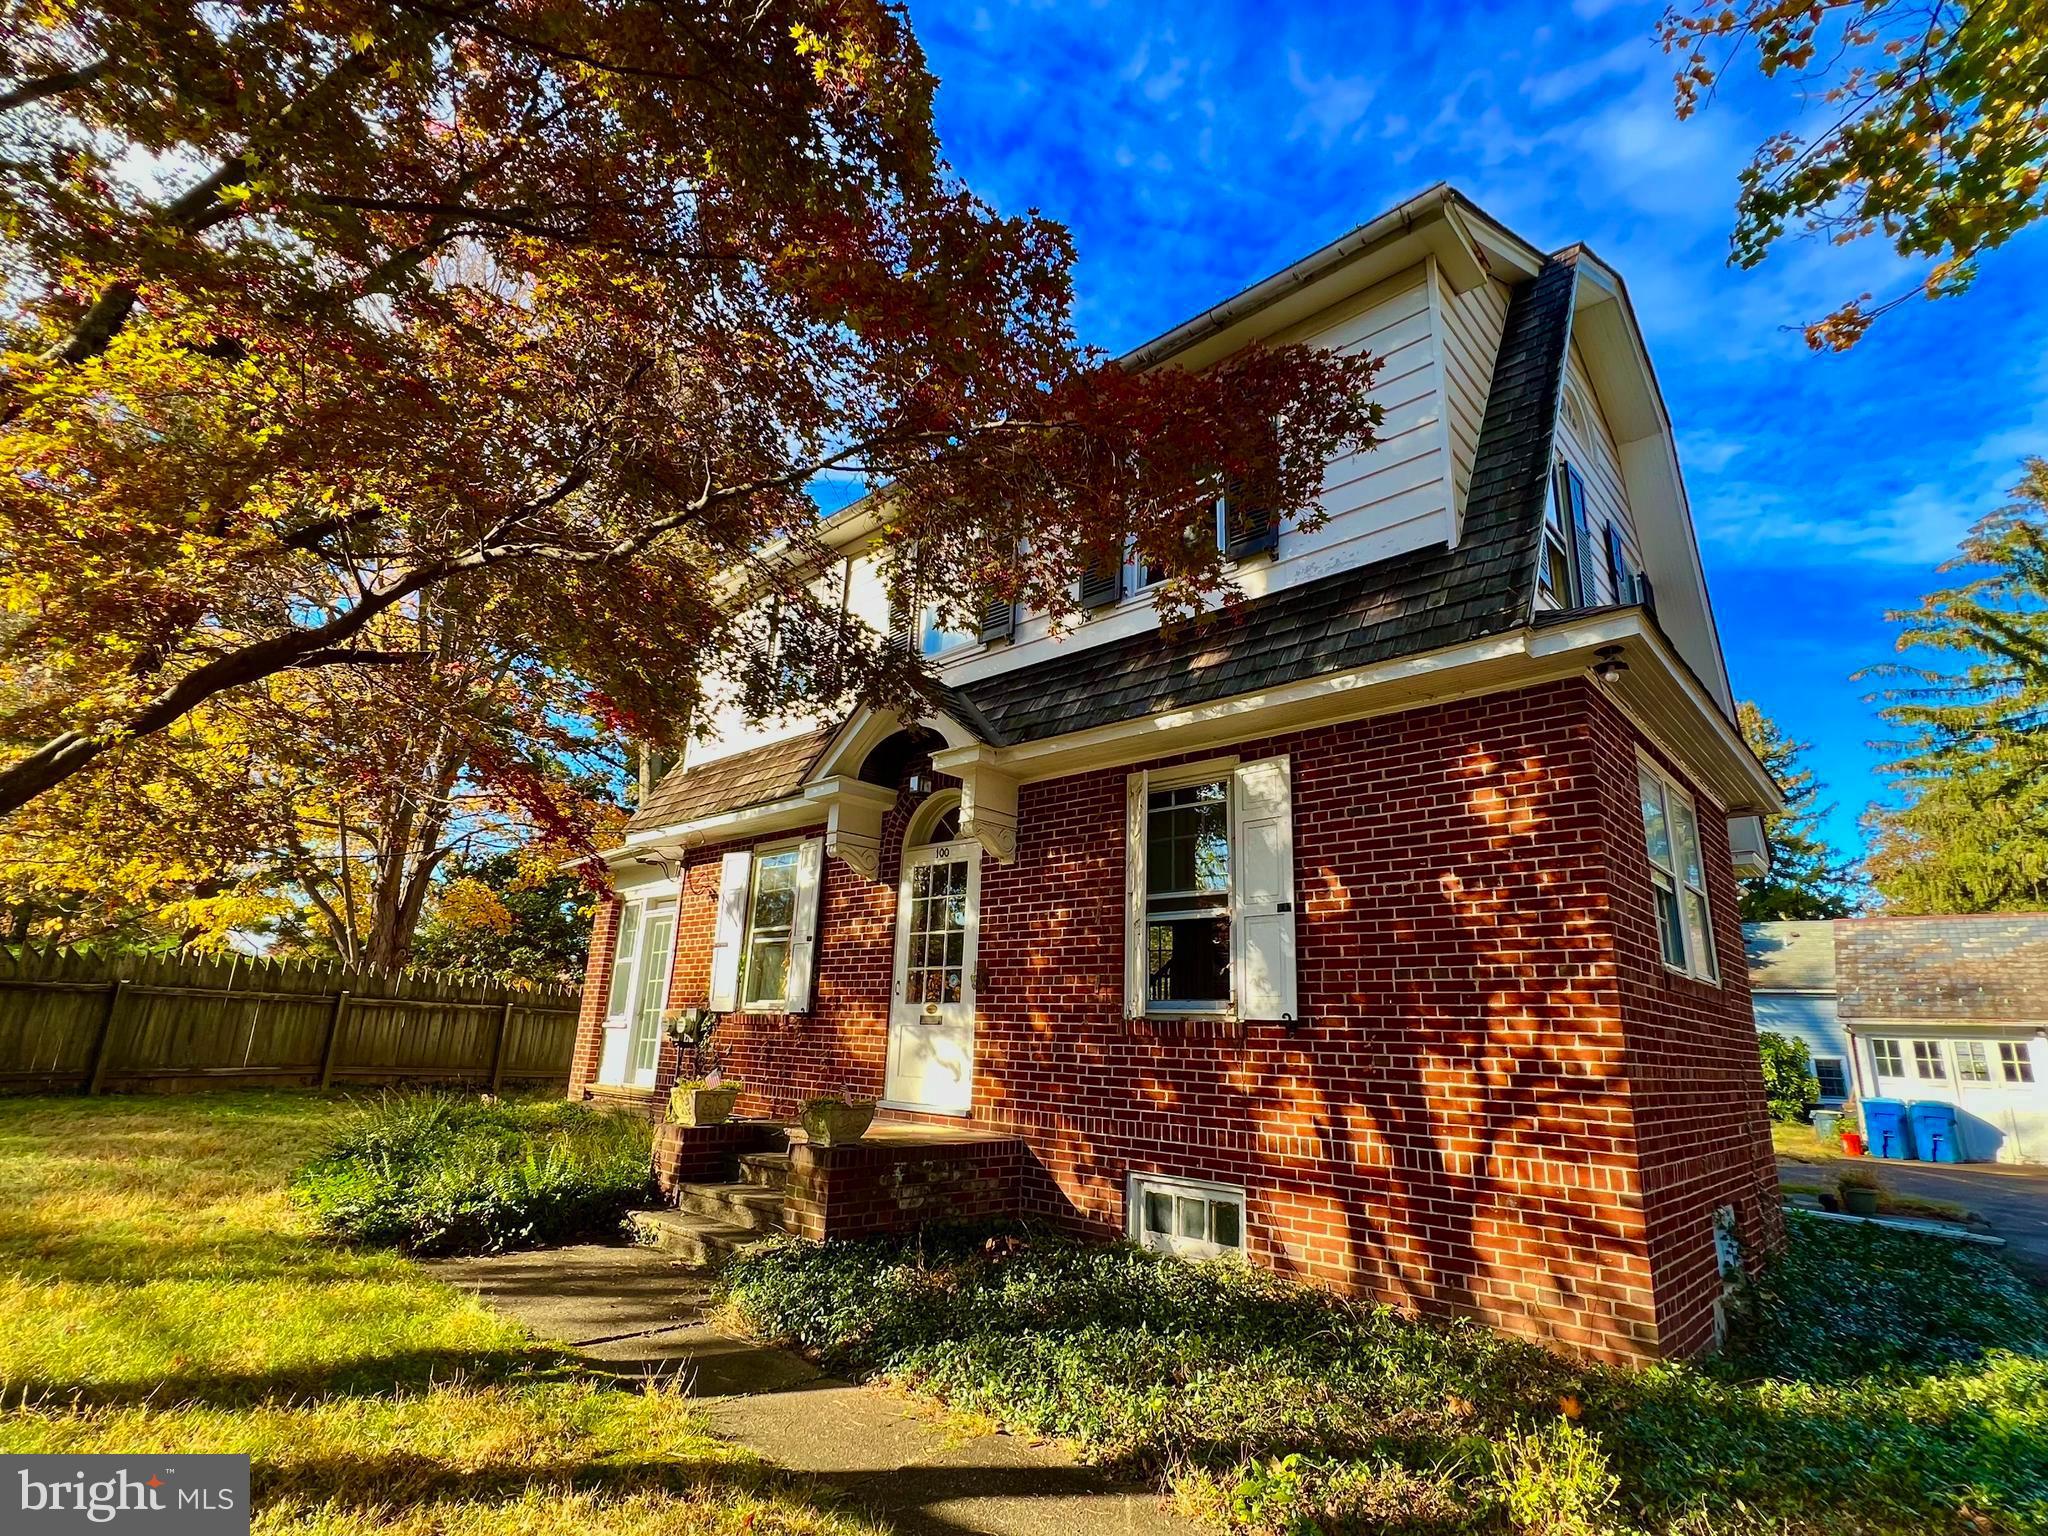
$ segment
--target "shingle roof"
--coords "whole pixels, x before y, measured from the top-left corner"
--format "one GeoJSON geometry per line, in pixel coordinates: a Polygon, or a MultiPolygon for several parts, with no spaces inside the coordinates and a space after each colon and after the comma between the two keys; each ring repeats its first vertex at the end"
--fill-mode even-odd
{"type": "Polygon", "coordinates": [[[1834,922],[1825,920],[1744,923],[1743,931],[1752,991],[1794,991],[1833,992],[1835,988],[1835,953],[1834,922]]]}
{"type": "Polygon", "coordinates": [[[1482,426],[1460,545],[1432,547],[1343,571],[1247,604],[1238,618],[1079,649],[1040,664],[961,685],[958,690],[976,709],[997,743],[1037,740],[1477,639],[1529,623],[1553,432],[1574,292],[1576,251],[1561,252],[1513,295],[1482,426]]]}
{"type": "Polygon", "coordinates": [[[703,765],[667,775],[655,787],[627,824],[629,833],[774,801],[797,792],[807,773],[837,729],[835,725],[727,756],[703,765]]]}
{"type": "MultiPolygon", "coordinates": [[[[1576,250],[1555,255],[1512,297],[1479,439],[1460,544],[1420,550],[1342,571],[1246,604],[1237,617],[1073,650],[1052,660],[956,687],[937,687],[933,703],[984,741],[997,746],[1041,739],[1477,639],[1529,624],[1553,433],[1574,295],[1576,250]]],[[[837,729],[832,727],[714,761],[664,778],[628,825],[638,831],[765,803],[794,793],[837,729]]]]}

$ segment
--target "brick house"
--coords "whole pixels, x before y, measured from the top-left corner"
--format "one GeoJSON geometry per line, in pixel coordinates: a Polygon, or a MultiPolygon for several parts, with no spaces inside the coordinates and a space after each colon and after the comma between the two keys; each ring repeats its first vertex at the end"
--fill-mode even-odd
{"type": "Polygon", "coordinates": [[[1085,621],[1056,634],[1041,615],[997,609],[970,635],[888,611],[875,565],[878,509],[864,501],[822,524],[845,611],[880,627],[911,622],[940,683],[925,715],[757,723],[723,717],[647,795],[609,866],[617,897],[597,926],[571,1095],[657,1105],[689,1058],[662,1030],[662,1007],[707,1009],[746,1119],[715,1131],[661,1131],[664,1181],[689,1209],[833,1236],[959,1214],[1019,1213],[1196,1257],[1228,1252],[1336,1287],[1622,1359],[1694,1353],[1714,1340],[1728,1254],[1767,1255],[1782,1239],[1733,877],[1762,854],[1756,814],[1776,807],[1775,788],[1741,742],[1663,404],[1621,279],[1582,247],[1545,254],[1439,186],[1132,354],[1129,364],[1200,366],[1259,336],[1373,351],[1388,421],[1377,450],[1329,467],[1324,526],[1308,532],[1220,502],[1216,531],[1250,601],[1227,626],[1162,632],[1136,565],[1084,584],[1085,621]],[[883,1117],[865,1144],[747,1160],[746,1177],[784,1193],[727,1185],[739,1155],[777,1150],[802,1098],[845,1090],[880,1099],[883,1117]]]}

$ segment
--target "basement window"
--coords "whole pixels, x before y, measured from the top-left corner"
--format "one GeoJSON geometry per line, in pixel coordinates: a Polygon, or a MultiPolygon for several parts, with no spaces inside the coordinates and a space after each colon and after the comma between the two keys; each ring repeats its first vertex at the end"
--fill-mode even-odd
{"type": "Polygon", "coordinates": [[[1127,1192],[1128,1234],[1132,1241],[1149,1250],[1194,1260],[1244,1253],[1244,1192],[1242,1188],[1161,1175],[1130,1174],[1127,1192]]]}

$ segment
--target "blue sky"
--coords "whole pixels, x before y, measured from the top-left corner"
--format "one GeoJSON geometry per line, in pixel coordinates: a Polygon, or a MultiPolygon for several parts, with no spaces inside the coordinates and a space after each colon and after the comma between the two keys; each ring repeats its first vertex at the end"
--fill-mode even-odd
{"type": "Polygon", "coordinates": [[[1868,742],[1884,731],[1850,673],[1893,654],[1885,611],[1915,602],[1972,520],[2002,501],[2026,452],[2048,453],[2048,309],[2029,301],[2022,282],[2048,270],[2048,230],[2036,229],[1988,258],[1978,286],[1965,298],[1905,306],[1847,356],[1812,355],[1792,327],[1867,289],[1889,296],[1910,273],[1879,245],[1787,244],[1752,273],[1725,266],[1737,172],[1764,133],[1799,120],[1791,86],[1735,78],[1704,115],[1682,125],[1671,114],[1670,65],[1652,36],[1661,3],[1359,6],[1330,3],[912,3],[912,19],[941,83],[937,111],[946,152],[976,191],[1009,212],[1036,206],[1074,231],[1079,324],[1084,339],[1116,352],[1144,340],[1301,256],[1435,180],[1449,180],[1521,235],[1549,249],[1582,240],[1622,273],[1639,311],[1673,418],[1734,686],[1806,741],[1839,806],[1833,829],[1845,847],[1859,846],[1855,817],[1883,791],[1868,742]]]}

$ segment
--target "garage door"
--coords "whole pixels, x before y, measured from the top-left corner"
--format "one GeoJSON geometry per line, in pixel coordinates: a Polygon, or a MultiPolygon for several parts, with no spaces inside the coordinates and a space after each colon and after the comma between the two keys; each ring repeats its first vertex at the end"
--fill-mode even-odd
{"type": "Polygon", "coordinates": [[[1869,1037],[1868,1048],[1876,1095],[1910,1101],[1942,1101],[1956,1106],[1963,1154],[1968,1160],[2048,1164],[2048,1065],[2042,1061],[2042,1047],[2029,1033],[2014,1031],[1963,1036],[1930,1032],[1869,1037]]]}

